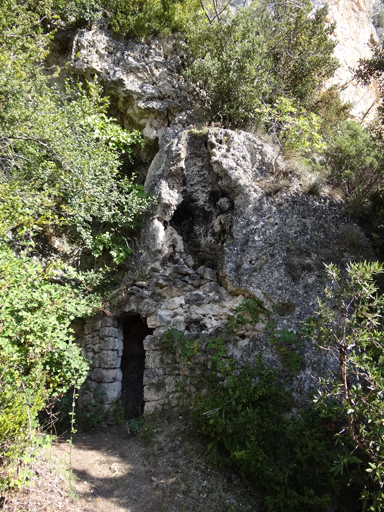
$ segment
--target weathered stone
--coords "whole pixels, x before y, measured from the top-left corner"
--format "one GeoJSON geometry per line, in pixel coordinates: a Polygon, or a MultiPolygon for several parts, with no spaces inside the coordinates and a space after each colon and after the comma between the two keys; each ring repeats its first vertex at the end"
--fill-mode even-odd
{"type": "Polygon", "coordinates": [[[206,266],[202,266],[198,268],[196,272],[202,277],[207,280],[215,280],[217,279],[217,275],[215,270],[207,267],[206,266]]]}
{"type": "Polygon", "coordinates": [[[152,401],[146,402],[145,405],[144,410],[145,414],[153,414],[153,413],[162,409],[167,406],[169,402],[168,399],[162,399],[164,400],[152,401]]]}
{"type": "Polygon", "coordinates": [[[162,366],[162,351],[158,350],[151,350],[146,352],[145,365],[146,368],[161,368],[162,366]]]}
{"type": "Polygon", "coordinates": [[[205,299],[204,294],[198,291],[194,291],[194,292],[187,293],[185,296],[185,302],[188,304],[194,304],[201,305],[205,303],[205,299]]]}
{"type": "Polygon", "coordinates": [[[189,103],[184,78],[176,71],[179,65],[179,58],[175,56],[168,58],[164,55],[160,44],[153,38],[150,45],[134,40],[118,40],[105,30],[102,19],[98,25],[94,25],[90,30],[85,29],[78,31],[73,43],[72,58],[69,64],[71,71],[89,77],[97,74],[108,94],[119,97],[117,105],[119,111],[118,116],[127,129],[138,128],[142,130],[147,140],[151,141],[159,137],[170,122],[179,125],[188,123],[187,111],[189,103]]]}
{"type": "Polygon", "coordinates": [[[185,297],[181,296],[182,297],[176,297],[169,299],[164,303],[163,307],[170,310],[174,310],[177,309],[182,306],[185,302],[185,297]]]}
{"type": "Polygon", "coordinates": [[[88,319],[84,327],[84,330],[85,334],[90,334],[100,329],[101,322],[100,320],[90,319],[88,319]]]}
{"type": "Polygon", "coordinates": [[[114,319],[110,317],[104,317],[101,321],[101,327],[117,327],[117,321],[114,319]]]}
{"type": "Polygon", "coordinates": [[[149,316],[147,319],[147,323],[148,327],[152,328],[161,327],[166,327],[171,325],[172,321],[171,317],[170,312],[164,311],[163,310],[149,316]]]}
{"type": "Polygon", "coordinates": [[[155,384],[161,380],[163,376],[163,370],[161,369],[145,369],[144,372],[143,383],[144,385],[151,384],[155,384]]]}
{"type": "Polygon", "coordinates": [[[145,351],[154,350],[161,350],[163,346],[161,339],[151,335],[147,335],[149,336],[146,336],[143,342],[144,349],[145,351]]]}
{"type": "MultiPolygon", "coordinates": [[[[145,351],[144,396],[147,403],[165,404],[176,388],[175,383],[180,375],[180,368],[173,355],[163,352],[162,334],[172,326],[185,333],[192,342],[222,333],[230,315],[235,315],[245,298],[257,299],[253,307],[259,308],[260,319],[256,325],[241,325],[233,339],[225,339],[229,356],[240,363],[255,360],[260,351],[275,367],[279,368],[278,356],[269,341],[265,326],[270,317],[274,319],[278,329],[297,329],[302,321],[313,313],[325,284],[323,262],[333,261],[342,267],[350,257],[351,248],[344,246],[339,227],[346,223],[341,206],[325,194],[315,197],[303,193],[298,180],[293,176],[287,188],[271,197],[264,189],[275,168],[283,172],[285,164],[274,149],[256,137],[243,132],[216,129],[199,136],[188,130],[167,130],[160,142],[160,150],[148,173],[145,191],[158,197],[158,202],[153,204],[142,230],[140,264],[148,272],[147,288],[121,286],[124,291],[108,311],[109,318],[124,318],[128,315],[138,314],[147,318],[147,326],[155,332],[144,338],[143,345],[145,351]],[[195,260],[198,271],[186,273],[195,260]],[[159,272],[155,276],[150,269],[155,269],[159,272]],[[228,218],[223,222],[224,209],[228,218]],[[186,251],[191,251],[192,257],[186,256],[186,251]]],[[[99,369],[93,368],[89,378],[95,380],[109,379],[118,374],[123,348],[122,323],[103,327],[86,336],[87,352],[94,357],[100,348],[99,335],[102,341],[99,369]]],[[[204,368],[212,366],[212,359],[205,350],[206,341],[201,341],[201,352],[193,363],[204,368]]],[[[298,377],[297,387],[304,390],[312,385],[305,368],[298,377]]],[[[185,373],[193,386],[202,368],[193,366],[185,373]]],[[[312,366],[314,357],[306,348],[305,360],[312,366]]],[[[359,246],[359,258],[363,254],[365,239],[359,246]]]]}
{"type": "Polygon", "coordinates": [[[119,367],[119,363],[118,365],[119,360],[118,353],[117,351],[101,350],[100,355],[100,359],[101,367],[104,368],[115,368],[119,367]]]}
{"type": "Polygon", "coordinates": [[[102,404],[109,405],[120,396],[122,383],[120,381],[116,381],[111,383],[100,383],[96,391],[98,395],[98,401],[102,404]]]}
{"type": "Polygon", "coordinates": [[[117,338],[119,335],[119,330],[115,327],[102,327],[99,332],[100,337],[113,337],[117,338]]]}
{"type": "Polygon", "coordinates": [[[165,384],[167,392],[168,393],[174,393],[177,389],[178,383],[182,382],[181,381],[181,378],[178,376],[169,376],[165,377],[165,384]]]}
{"type": "Polygon", "coordinates": [[[168,394],[166,387],[165,379],[163,378],[154,383],[148,384],[144,386],[144,400],[147,401],[159,400],[167,398],[168,394]]]}
{"type": "Polygon", "coordinates": [[[104,350],[118,350],[119,348],[120,340],[116,338],[110,337],[105,337],[101,342],[101,349],[104,350]]]}
{"type": "Polygon", "coordinates": [[[111,369],[101,368],[97,368],[99,369],[95,369],[92,373],[92,377],[95,382],[99,382],[99,383],[103,382],[108,383],[122,380],[122,373],[120,369],[118,368],[111,369]]]}

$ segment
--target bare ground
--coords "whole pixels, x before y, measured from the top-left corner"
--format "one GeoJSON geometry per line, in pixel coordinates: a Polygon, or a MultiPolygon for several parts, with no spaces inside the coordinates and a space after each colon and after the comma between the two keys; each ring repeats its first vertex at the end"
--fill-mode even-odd
{"type": "Polygon", "coordinates": [[[223,512],[232,511],[255,512],[263,511],[256,492],[233,473],[212,468],[207,461],[207,446],[205,441],[196,435],[191,424],[181,416],[163,416],[151,417],[145,421],[138,436],[129,435],[127,429],[106,424],[96,433],[76,433],[71,446],[63,437],[42,454],[34,469],[36,474],[30,488],[7,496],[1,509],[14,512],[110,512],[223,512]]]}

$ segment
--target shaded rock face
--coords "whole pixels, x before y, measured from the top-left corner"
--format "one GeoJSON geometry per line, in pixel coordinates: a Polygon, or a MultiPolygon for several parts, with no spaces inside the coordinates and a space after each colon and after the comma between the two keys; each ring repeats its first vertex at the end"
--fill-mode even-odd
{"type": "Polygon", "coordinates": [[[142,130],[148,147],[157,149],[158,138],[169,125],[184,127],[191,122],[191,104],[188,94],[188,87],[180,72],[181,60],[172,50],[171,44],[168,48],[165,42],[161,44],[155,37],[148,44],[140,41],[115,39],[107,29],[108,24],[105,20],[95,24],[91,29],[80,29],[72,39],[67,57],[67,72],[89,78],[98,77],[106,92],[111,98],[114,109],[113,114],[124,128],[142,130]]]}
{"type": "MultiPolygon", "coordinates": [[[[274,148],[248,133],[219,129],[210,129],[205,131],[166,129],[160,141],[160,150],[147,173],[146,190],[158,198],[148,215],[141,234],[141,248],[137,255],[135,267],[109,299],[109,303],[100,319],[90,319],[85,327],[100,347],[90,372],[85,402],[89,401],[97,382],[109,391],[102,401],[106,407],[121,394],[121,353],[124,338],[135,337],[135,327],[125,323],[130,315],[140,315],[146,326],[140,331],[144,336],[149,328],[153,331],[143,339],[145,362],[143,378],[143,395],[146,413],[167,405],[176,406],[179,400],[176,383],[180,378],[179,369],[175,362],[163,349],[161,338],[166,329],[174,327],[198,342],[201,352],[194,367],[189,370],[188,382],[192,387],[203,362],[210,364],[205,342],[209,336],[224,329],[229,315],[234,313],[245,297],[258,298],[276,321],[278,328],[297,329],[301,321],[314,311],[325,284],[324,263],[335,262],[343,266],[354,257],[351,245],[345,235],[348,225],[337,202],[326,195],[311,197],[302,192],[299,183],[292,179],[291,185],[271,195],[269,185],[272,174],[275,182],[289,174],[274,148]],[[106,382],[112,368],[116,373],[116,382],[106,382]],[[117,341],[112,349],[106,349],[113,333],[117,341]],[[105,323],[111,322],[114,332],[105,330],[105,323]],[[140,270],[140,279],[134,276],[140,270]]],[[[281,362],[265,331],[265,323],[261,322],[255,326],[246,325],[238,329],[228,343],[228,353],[240,363],[255,361],[259,352],[276,367],[281,367],[281,362]]],[[[318,368],[327,364],[308,343],[303,354],[306,363],[296,377],[295,392],[298,399],[302,399],[314,380],[310,376],[313,360],[318,368]]]]}

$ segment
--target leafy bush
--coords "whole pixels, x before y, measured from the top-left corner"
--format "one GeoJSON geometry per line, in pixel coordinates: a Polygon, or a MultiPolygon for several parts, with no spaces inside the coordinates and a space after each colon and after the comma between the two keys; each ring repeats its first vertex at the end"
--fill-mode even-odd
{"type": "Polygon", "coordinates": [[[384,504],[384,440],[383,435],[384,415],[382,403],[384,392],[383,360],[384,346],[384,327],[383,323],[384,297],[377,295],[377,287],[374,280],[374,275],[383,271],[383,266],[376,263],[351,263],[347,269],[349,279],[343,280],[340,271],[332,264],[326,269],[331,282],[326,291],[325,302],[319,302],[319,309],[316,316],[308,322],[309,331],[314,342],[322,349],[333,355],[339,366],[338,375],[324,376],[317,401],[321,404],[323,412],[331,417],[336,417],[341,423],[339,432],[347,435],[339,436],[341,444],[348,434],[353,445],[352,449],[346,450],[334,468],[334,472],[343,473],[347,464],[354,463],[361,464],[365,470],[365,477],[360,478],[365,487],[361,497],[366,510],[381,511],[384,504]]]}
{"type": "Polygon", "coordinates": [[[101,16],[102,2],[97,0],[52,0],[52,8],[53,18],[58,17],[69,26],[73,27],[80,26],[88,22],[99,19],[101,16]]]}
{"type": "Polygon", "coordinates": [[[360,124],[351,120],[342,122],[337,132],[329,141],[324,155],[326,164],[330,174],[328,179],[336,186],[343,188],[345,195],[355,202],[356,206],[360,203],[368,201],[371,193],[374,192],[383,181],[384,166],[383,149],[382,144],[379,140],[360,124]]]}
{"type": "Polygon", "coordinates": [[[37,414],[44,406],[49,397],[59,396],[75,383],[80,386],[87,374],[88,365],[81,354],[81,349],[74,343],[70,323],[76,317],[90,313],[98,302],[96,297],[86,297],[81,289],[77,291],[69,286],[52,283],[51,279],[55,276],[55,268],[44,268],[42,264],[24,255],[17,256],[2,242],[0,249],[0,356],[1,369],[0,390],[0,404],[2,412],[0,416],[0,491],[9,485],[19,484],[16,470],[22,461],[26,463],[32,455],[31,448],[36,438],[34,433],[37,426],[37,414]]]}
{"type": "Polygon", "coordinates": [[[124,152],[132,157],[131,145],[142,144],[142,136],[136,132],[129,134],[106,117],[107,102],[101,98],[101,89],[95,84],[88,84],[87,89],[70,83],[61,91],[51,86],[42,64],[47,52],[49,37],[42,29],[42,20],[52,17],[52,4],[49,0],[17,3],[13,0],[6,0],[0,4],[0,279],[0,492],[10,486],[21,486],[28,478],[28,467],[43,437],[39,436],[38,413],[50,401],[63,395],[69,387],[82,385],[89,367],[73,338],[70,324],[76,318],[91,314],[101,301],[99,295],[90,293],[100,280],[100,272],[79,273],[64,264],[48,249],[42,263],[36,256],[44,251],[43,241],[50,236],[66,236],[69,251],[80,252],[87,246],[97,256],[108,250],[118,264],[130,250],[126,238],[127,232],[137,225],[138,216],[146,207],[148,200],[140,187],[136,187],[131,179],[121,174],[119,157],[124,152]]]}
{"type": "MultiPolygon", "coordinates": [[[[2,37],[0,41],[0,102],[2,106],[0,118],[0,151],[1,223],[3,232],[14,232],[22,243],[32,249],[36,235],[46,231],[49,226],[54,233],[65,233],[69,243],[76,252],[88,247],[97,258],[104,251],[110,253],[118,264],[131,252],[126,236],[131,229],[137,227],[137,220],[149,203],[141,187],[134,184],[132,178],[121,175],[119,158],[124,151],[132,158],[132,145],[143,145],[143,139],[138,132],[128,133],[105,116],[109,103],[101,97],[102,89],[95,84],[89,83],[86,91],[81,85],[67,84],[64,92],[50,86],[40,62],[47,52],[48,37],[37,28],[35,33],[29,29],[37,22],[39,13],[28,11],[26,7],[17,7],[12,0],[2,3],[0,8],[2,37]]],[[[39,1],[38,6],[49,11],[50,3],[39,1]]]]}
{"type": "Polygon", "coordinates": [[[255,368],[243,367],[232,373],[225,386],[211,372],[208,396],[197,395],[192,415],[201,430],[209,439],[210,454],[214,461],[226,464],[235,469],[244,477],[256,484],[262,493],[270,511],[315,511],[326,510],[334,487],[329,473],[332,461],[329,451],[332,447],[332,435],[326,430],[324,421],[312,410],[292,414],[293,398],[284,388],[276,373],[265,366],[260,357],[255,368]]]}
{"type": "Polygon", "coordinates": [[[332,55],[335,44],[330,38],[334,27],[325,25],[326,8],[320,8],[312,15],[313,4],[308,0],[293,3],[288,1],[267,3],[261,0],[252,3],[251,7],[223,13],[219,21],[210,23],[206,17],[201,17],[200,22],[191,24],[187,40],[193,59],[185,75],[204,91],[206,96],[202,96],[212,113],[213,117],[225,123],[244,126],[260,123],[260,108],[266,104],[273,104],[279,97],[286,96],[307,109],[311,107],[318,96],[325,81],[332,76],[338,65],[332,55]]]}
{"type": "Polygon", "coordinates": [[[197,10],[199,6],[199,0],[104,0],[103,5],[112,12],[111,26],[117,32],[122,33],[129,37],[142,37],[148,35],[169,34],[176,31],[185,30],[188,22],[197,10]]]}

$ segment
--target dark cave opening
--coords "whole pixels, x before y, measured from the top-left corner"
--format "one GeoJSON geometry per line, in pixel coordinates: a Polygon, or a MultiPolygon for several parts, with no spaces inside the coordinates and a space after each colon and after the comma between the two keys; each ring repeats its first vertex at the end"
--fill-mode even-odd
{"type": "Polygon", "coordinates": [[[153,330],[148,327],[145,321],[138,315],[133,315],[126,318],[123,323],[124,343],[121,365],[122,377],[122,386],[121,399],[123,408],[129,417],[135,417],[142,414],[144,409],[143,390],[143,379],[145,364],[145,352],[143,344],[143,340],[147,335],[152,334],[153,330]]]}

